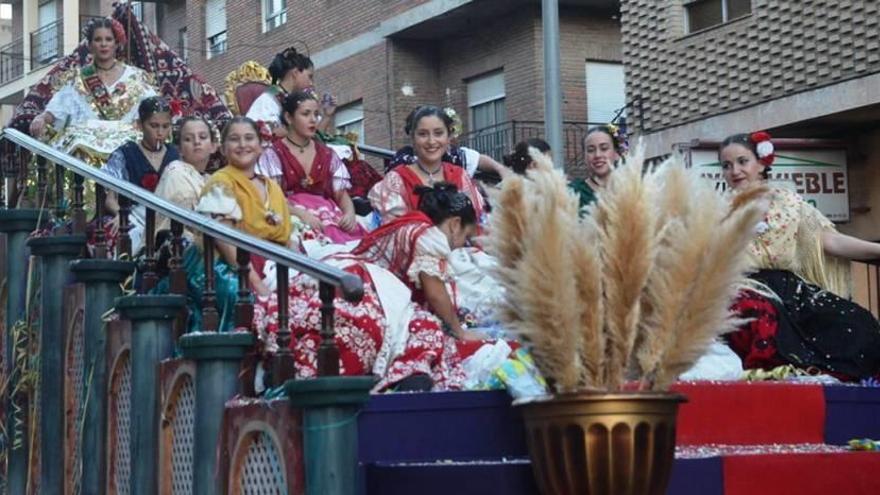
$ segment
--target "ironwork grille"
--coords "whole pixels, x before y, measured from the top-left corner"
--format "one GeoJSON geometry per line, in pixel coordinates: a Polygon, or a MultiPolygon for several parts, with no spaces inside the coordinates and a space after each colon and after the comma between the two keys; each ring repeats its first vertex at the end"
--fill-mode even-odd
{"type": "Polygon", "coordinates": [[[71,451],[72,457],[72,471],[71,486],[74,494],[79,494],[81,490],[81,451],[83,415],[84,411],[83,402],[86,378],[84,346],[83,312],[79,311],[76,315],[72,327],[69,366],[67,375],[72,381],[71,387],[72,393],[71,401],[73,426],[71,430],[73,435],[71,439],[72,445],[71,451]]]}
{"type": "Polygon", "coordinates": [[[172,494],[191,495],[193,488],[193,476],[192,472],[193,460],[195,403],[195,388],[191,378],[187,375],[182,380],[177,400],[174,406],[172,424],[171,422],[172,434],[171,459],[172,471],[172,494]]]}
{"type": "Polygon", "coordinates": [[[118,394],[116,398],[116,442],[114,455],[115,465],[115,486],[117,495],[126,495],[130,493],[129,479],[131,474],[130,453],[131,398],[131,362],[130,357],[126,356],[119,370],[118,383],[118,394]]]}
{"type": "Polygon", "coordinates": [[[254,435],[245,458],[240,481],[240,494],[245,495],[268,495],[287,494],[287,489],[284,471],[279,452],[268,433],[262,432],[254,435]]]}

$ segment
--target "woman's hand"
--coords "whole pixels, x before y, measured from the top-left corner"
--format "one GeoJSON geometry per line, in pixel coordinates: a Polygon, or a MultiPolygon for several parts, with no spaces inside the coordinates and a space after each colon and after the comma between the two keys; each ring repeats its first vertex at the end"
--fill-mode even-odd
{"type": "Polygon", "coordinates": [[[42,138],[46,131],[46,127],[54,123],[54,116],[48,112],[43,112],[35,117],[31,122],[29,129],[31,136],[38,139],[42,138]]]}
{"type": "Polygon", "coordinates": [[[323,225],[321,221],[312,213],[304,210],[296,213],[296,214],[302,221],[308,225],[314,230],[318,232],[323,232],[323,225]]]}
{"type": "Polygon", "coordinates": [[[253,292],[259,297],[263,297],[265,298],[270,296],[271,292],[267,286],[260,280],[252,280],[251,283],[253,292]]]}
{"type": "Polygon", "coordinates": [[[346,212],[342,217],[339,222],[339,227],[348,232],[353,232],[357,226],[357,222],[356,217],[354,212],[346,212]]]}

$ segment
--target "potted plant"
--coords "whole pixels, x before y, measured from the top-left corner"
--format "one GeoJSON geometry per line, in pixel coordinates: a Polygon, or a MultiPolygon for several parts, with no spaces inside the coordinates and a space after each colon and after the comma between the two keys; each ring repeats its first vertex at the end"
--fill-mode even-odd
{"type": "Polygon", "coordinates": [[[526,176],[506,179],[495,199],[488,247],[498,260],[497,277],[507,293],[499,317],[529,349],[550,390],[547,396],[517,402],[524,415],[530,452],[538,484],[544,494],[664,494],[674,456],[676,411],[683,398],[667,388],[702,355],[716,337],[732,329],[735,324],[729,309],[746,268],[746,248],[765,208],[760,189],[740,194],[732,201],[715,191],[711,184],[673,158],[649,170],[643,170],[642,152],[638,152],[614,171],[597,202],[582,216],[563,176],[540,153],[532,153],[538,166],[526,176]]]}

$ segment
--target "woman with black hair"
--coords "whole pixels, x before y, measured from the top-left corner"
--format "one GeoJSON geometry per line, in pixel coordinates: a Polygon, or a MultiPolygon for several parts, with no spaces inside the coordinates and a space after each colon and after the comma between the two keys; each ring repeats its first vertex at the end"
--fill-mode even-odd
{"type": "MultiPolygon", "coordinates": [[[[849,300],[850,260],[880,259],[880,244],[862,240],[838,232],[832,222],[795,192],[787,189],[770,187],[767,197],[769,204],[765,218],[756,227],[757,236],[747,249],[750,261],[752,289],[742,291],[733,308],[745,321],[736,332],[727,335],[728,343],[742,359],[745,368],[771,368],[787,363],[808,370],[816,370],[845,379],[861,379],[880,375],[880,325],[870,312],[849,300]]],[[[754,186],[765,185],[775,154],[770,136],[765,132],[731,135],[720,144],[718,153],[724,178],[731,190],[734,205],[739,194],[753,194],[754,186]]]]}
{"type": "Polygon", "coordinates": [[[587,179],[574,179],[569,184],[569,188],[578,194],[580,208],[585,208],[596,201],[598,192],[602,190],[607,182],[618,161],[622,158],[626,150],[626,141],[619,127],[612,124],[599,125],[589,129],[584,137],[583,144],[584,159],[588,172],[587,179]]]}
{"type": "MultiPolygon", "coordinates": [[[[268,133],[272,133],[277,137],[284,137],[287,133],[282,117],[282,102],[287,95],[296,92],[304,92],[311,93],[317,101],[317,96],[314,90],[314,65],[311,59],[306,55],[297,51],[294,47],[290,47],[275,55],[268,68],[273,84],[253,102],[246,115],[260,124],[265,138],[268,133]]],[[[317,128],[325,132],[335,111],[335,104],[330,96],[326,96],[321,103],[321,118],[317,128]]]]}
{"type": "Polygon", "coordinates": [[[504,155],[503,160],[504,165],[509,168],[515,173],[521,175],[525,175],[528,170],[534,167],[534,161],[530,153],[530,148],[534,148],[539,152],[549,155],[550,151],[550,147],[548,143],[542,139],[534,137],[517,143],[512,154],[504,155]]]}
{"type": "Polygon", "coordinates": [[[351,184],[349,173],[342,161],[333,150],[316,138],[318,104],[310,93],[298,91],[289,94],[282,100],[283,118],[287,134],[282,138],[275,138],[270,146],[265,149],[259,160],[258,169],[260,173],[276,180],[284,192],[291,207],[291,211],[304,225],[299,233],[303,239],[312,237],[331,243],[344,243],[362,238],[366,233],[357,222],[353,203],[348,194],[351,184]]]}
{"type": "MultiPolygon", "coordinates": [[[[483,336],[466,331],[459,320],[446,284],[451,282],[446,259],[452,250],[462,247],[476,231],[477,212],[471,200],[449,183],[436,183],[431,187],[418,187],[419,209],[404,214],[367,235],[351,253],[328,257],[323,260],[360,277],[364,280],[364,298],[358,303],[350,303],[338,297],[335,301],[335,338],[340,351],[340,373],[346,375],[374,374],[381,377],[374,390],[444,390],[460,388],[464,377],[455,344],[456,339],[479,339],[483,336]]],[[[299,377],[316,376],[317,350],[320,343],[321,304],[316,281],[309,276],[297,276],[290,284],[290,305],[298,314],[289,321],[293,337],[291,345],[297,363],[296,370],[299,377]]],[[[277,330],[277,301],[274,295],[258,301],[254,320],[258,330],[277,330]]]]}
{"type": "Polygon", "coordinates": [[[483,212],[483,200],[477,187],[464,168],[448,163],[444,159],[452,132],[453,120],[448,114],[436,106],[426,105],[414,108],[407,119],[406,131],[412,138],[412,146],[414,154],[414,162],[396,167],[387,172],[383,180],[372,187],[368,195],[374,210],[379,213],[382,223],[386,223],[406,213],[417,209],[419,197],[416,191],[419,186],[432,186],[440,181],[450,183],[469,197],[475,208],[479,221],[483,212]]]}

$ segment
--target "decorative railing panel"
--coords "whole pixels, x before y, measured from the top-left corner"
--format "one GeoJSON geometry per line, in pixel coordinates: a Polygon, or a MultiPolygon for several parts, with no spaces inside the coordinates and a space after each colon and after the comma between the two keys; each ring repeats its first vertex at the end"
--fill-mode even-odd
{"type": "Polygon", "coordinates": [[[195,364],[191,361],[180,359],[172,359],[161,364],[162,386],[162,405],[163,403],[160,473],[162,495],[188,495],[192,493],[193,481],[194,442],[196,415],[195,388],[195,364]]]}
{"type": "Polygon", "coordinates": [[[68,493],[76,495],[80,493],[81,468],[83,460],[80,455],[80,448],[82,440],[82,434],[84,399],[88,385],[86,361],[84,346],[84,331],[83,322],[85,301],[84,288],[80,283],[69,288],[65,303],[65,321],[68,322],[66,358],[67,367],[65,375],[66,430],[66,476],[68,487],[68,493]]]}
{"type": "Polygon", "coordinates": [[[108,385],[108,409],[107,450],[108,472],[107,476],[108,494],[119,495],[128,494],[131,471],[130,445],[131,401],[131,365],[130,356],[131,334],[130,323],[126,320],[108,321],[108,385]]]}
{"type": "Polygon", "coordinates": [[[31,61],[31,70],[35,70],[50,64],[61,56],[63,48],[63,19],[59,20],[42,27],[30,33],[31,61]]]}

